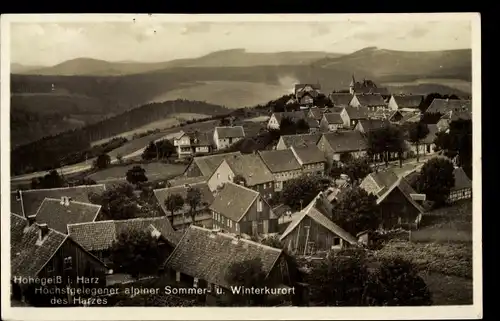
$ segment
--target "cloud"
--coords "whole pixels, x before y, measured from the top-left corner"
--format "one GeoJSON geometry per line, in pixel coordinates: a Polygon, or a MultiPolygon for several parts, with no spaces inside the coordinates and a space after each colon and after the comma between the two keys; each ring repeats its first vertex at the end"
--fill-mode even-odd
{"type": "Polygon", "coordinates": [[[186,35],[198,33],[204,33],[209,32],[211,28],[211,24],[202,22],[203,23],[186,23],[182,29],[181,28],[181,33],[182,35],[186,35]]]}
{"type": "Polygon", "coordinates": [[[311,36],[315,37],[316,36],[322,36],[330,33],[331,30],[329,26],[324,23],[317,22],[311,24],[311,36]]]}
{"type": "Polygon", "coordinates": [[[421,38],[428,34],[431,31],[427,28],[419,27],[413,27],[407,34],[408,36],[414,38],[421,38]]]}

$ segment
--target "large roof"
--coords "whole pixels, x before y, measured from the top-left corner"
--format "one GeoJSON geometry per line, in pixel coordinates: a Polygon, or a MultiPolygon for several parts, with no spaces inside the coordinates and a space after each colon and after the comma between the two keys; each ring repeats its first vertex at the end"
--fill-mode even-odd
{"type": "Polygon", "coordinates": [[[331,112],[329,113],[325,113],[324,116],[328,124],[343,124],[343,121],[341,117],[340,113],[335,113],[331,112]]]}
{"type": "Polygon", "coordinates": [[[369,111],[367,108],[359,107],[346,107],[345,109],[347,114],[351,120],[368,119],[369,115],[369,111]]]}
{"type": "Polygon", "coordinates": [[[453,187],[452,190],[457,190],[469,188],[472,188],[472,182],[465,172],[461,167],[457,167],[459,168],[455,168],[453,174],[454,174],[455,182],[453,187]]]}
{"type": "Polygon", "coordinates": [[[278,150],[260,151],[258,152],[260,156],[266,165],[272,173],[275,173],[289,171],[300,170],[301,166],[290,149],[286,149],[282,150],[278,150]]]}
{"type": "Polygon", "coordinates": [[[424,97],[423,95],[394,95],[392,96],[397,104],[398,108],[398,109],[405,108],[419,108],[422,101],[423,101],[424,97]]]}
{"type": "Polygon", "coordinates": [[[214,232],[214,231],[191,225],[181,239],[173,252],[165,263],[165,268],[171,269],[193,277],[201,279],[224,288],[228,288],[232,285],[226,280],[229,270],[233,264],[255,259],[260,259],[262,263],[262,270],[267,275],[269,274],[277,262],[283,250],[274,248],[241,238],[237,238],[227,234],[214,232]]]}
{"type": "Polygon", "coordinates": [[[274,181],[273,175],[264,163],[260,156],[256,154],[247,154],[244,155],[229,157],[225,160],[234,173],[236,175],[240,175],[245,178],[247,186],[253,186],[262,184],[274,181]]]}
{"type": "Polygon", "coordinates": [[[231,157],[235,155],[242,155],[239,151],[237,152],[226,153],[195,157],[193,159],[193,163],[198,167],[203,176],[210,177],[213,173],[222,162],[225,158],[231,157]]]}
{"type": "Polygon", "coordinates": [[[349,93],[331,93],[329,96],[330,99],[334,106],[335,107],[347,107],[351,101],[353,97],[353,95],[349,93]]]}
{"type": "Polygon", "coordinates": [[[259,193],[243,186],[230,182],[224,184],[221,190],[216,195],[213,202],[209,208],[214,211],[236,222],[239,222],[247,212],[250,207],[258,197],[259,193]]]}
{"type": "Polygon", "coordinates": [[[284,143],[287,148],[289,148],[293,146],[305,146],[316,145],[320,139],[322,135],[323,134],[299,134],[295,135],[284,135],[280,138],[284,143]]]}
{"type": "Polygon", "coordinates": [[[226,126],[224,127],[216,127],[215,130],[217,132],[219,139],[228,138],[236,138],[245,137],[245,133],[244,130],[242,126],[234,126],[232,127],[226,126]]]}
{"type": "Polygon", "coordinates": [[[430,105],[426,111],[426,113],[439,113],[444,114],[453,111],[459,112],[460,111],[465,111],[472,112],[472,105],[471,100],[446,99],[441,99],[435,98],[430,105]]]}
{"type": "Polygon", "coordinates": [[[384,98],[379,94],[356,94],[356,96],[361,106],[371,107],[372,106],[382,106],[386,105],[384,98]]]}
{"type": "Polygon", "coordinates": [[[326,162],[325,154],[315,145],[312,145],[308,146],[301,146],[291,147],[295,153],[295,154],[297,158],[301,164],[313,164],[322,162],[326,162]]]}
{"type": "Polygon", "coordinates": [[[327,141],[336,153],[351,152],[361,150],[367,150],[368,145],[366,140],[360,132],[356,131],[339,131],[337,132],[332,132],[323,134],[323,136],[327,141]]]}
{"type": "Polygon", "coordinates": [[[362,119],[358,121],[361,126],[362,126],[366,133],[370,131],[375,130],[386,127],[390,125],[390,121],[383,119],[362,119]]]}
{"type": "MultiPolygon", "coordinates": [[[[170,195],[178,194],[185,200],[187,196],[188,190],[191,188],[196,188],[200,190],[201,196],[201,202],[199,206],[201,208],[208,207],[212,203],[213,199],[213,195],[208,186],[207,182],[198,182],[196,183],[158,189],[152,190],[160,206],[166,215],[170,215],[170,211],[165,207],[165,202],[170,195]]],[[[185,202],[182,210],[180,211],[186,212],[191,207],[185,202]]]]}

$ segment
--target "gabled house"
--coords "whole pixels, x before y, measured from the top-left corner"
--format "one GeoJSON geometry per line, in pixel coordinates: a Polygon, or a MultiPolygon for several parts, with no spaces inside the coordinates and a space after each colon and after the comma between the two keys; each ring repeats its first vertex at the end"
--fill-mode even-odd
{"type": "Polygon", "coordinates": [[[29,217],[31,218],[35,218],[35,221],[40,224],[47,224],[48,227],[64,234],[68,233],[67,228],[67,224],[84,223],[95,221],[101,209],[101,205],[97,205],[89,203],[85,203],[71,200],[70,198],[62,197],[61,199],[45,198],[35,215],[29,217]]]}
{"type": "MultiPolygon", "coordinates": [[[[436,124],[427,124],[429,132],[424,139],[421,140],[418,145],[418,155],[425,155],[432,154],[436,152],[436,146],[434,142],[436,138],[439,131],[436,124]]],[[[417,153],[417,144],[412,143],[407,141],[408,150],[415,154],[417,153]]]]}
{"type": "Polygon", "coordinates": [[[320,94],[321,86],[318,84],[296,84],[294,90],[295,98],[298,103],[303,106],[305,105],[306,106],[311,105],[314,103],[314,99],[320,94]]]}
{"type": "Polygon", "coordinates": [[[399,95],[393,94],[390,99],[388,103],[388,105],[389,109],[393,110],[397,110],[405,108],[408,109],[416,109],[418,110],[422,103],[424,99],[424,95],[399,95]]]}
{"type": "Polygon", "coordinates": [[[285,135],[281,135],[276,147],[277,150],[287,149],[293,146],[309,146],[317,144],[322,135],[319,132],[314,134],[307,134],[285,135]]]}
{"type": "Polygon", "coordinates": [[[454,180],[454,185],[451,189],[448,201],[453,203],[454,202],[465,199],[472,199],[472,182],[464,171],[461,167],[456,167],[453,172],[455,181],[454,180]]]}
{"type": "Polygon", "coordinates": [[[174,138],[174,146],[176,147],[178,156],[180,158],[193,155],[200,154],[205,154],[209,153],[212,149],[212,140],[209,134],[195,131],[196,132],[186,132],[179,136],[174,138]]]}
{"type": "Polygon", "coordinates": [[[372,80],[364,79],[360,82],[356,81],[353,74],[351,82],[349,86],[349,90],[351,94],[378,94],[385,95],[385,96],[389,95],[387,88],[382,87],[378,87],[372,80]]]}
{"type": "Polygon", "coordinates": [[[352,99],[349,105],[352,107],[359,107],[366,108],[369,110],[373,111],[387,108],[387,105],[382,95],[378,94],[355,94],[352,99]]]}
{"type": "Polygon", "coordinates": [[[240,184],[229,182],[224,184],[220,190],[216,193],[214,200],[210,206],[214,228],[227,232],[235,234],[241,234],[249,236],[265,235],[271,233],[276,233],[278,230],[278,218],[273,212],[270,206],[267,202],[259,193],[240,184]]]}
{"type": "Polygon", "coordinates": [[[185,171],[183,175],[187,177],[198,177],[203,176],[209,178],[217,168],[223,160],[229,157],[236,155],[241,155],[240,151],[228,153],[218,154],[203,156],[198,156],[193,158],[188,166],[185,171]]]}
{"type": "Polygon", "coordinates": [[[368,112],[368,119],[372,119],[389,120],[389,118],[396,112],[386,109],[379,109],[377,110],[368,112]]]}
{"type": "Polygon", "coordinates": [[[350,106],[351,101],[353,98],[353,94],[347,93],[332,93],[328,96],[333,105],[333,107],[340,108],[344,108],[350,106]]]}
{"type": "Polygon", "coordinates": [[[185,176],[181,176],[167,181],[166,183],[166,187],[171,187],[184,186],[187,184],[194,184],[206,182],[208,179],[208,177],[202,176],[191,177],[185,176]]]}
{"type": "Polygon", "coordinates": [[[343,121],[343,127],[347,129],[351,129],[355,127],[358,121],[362,119],[368,119],[369,115],[368,109],[364,108],[350,107],[346,107],[348,108],[344,108],[340,114],[343,121]]]}
{"type": "Polygon", "coordinates": [[[467,112],[472,113],[472,105],[471,100],[447,99],[441,99],[435,98],[425,112],[430,114],[433,113],[439,113],[443,115],[451,111],[460,112],[467,112]]]}
{"type": "Polygon", "coordinates": [[[357,240],[349,233],[336,224],[327,216],[332,214],[327,212],[328,204],[321,192],[301,211],[292,215],[293,218],[280,238],[283,243],[290,253],[300,256],[309,256],[316,255],[322,252],[326,253],[332,250],[340,250],[345,248],[357,246],[357,240]]]}
{"type": "Polygon", "coordinates": [[[292,146],[290,149],[294,156],[297,160],[302,169],[302,174],[309,174],[324,175],[325,172],[326,160],[325,154],[315,145],[309,146],[292,146]]]}
{"type": "Polygon", "coordinates": [[[325,113],[322,118],[320,124],[321,129],[326,132],[329,131],[331,132],[336,131],[341,128],[343,128],[343,120],[340,113],[325,113]]]}
{"type": "Polygon", "coordinates": [[[227,126],[223,127],[215,127],[213,139],[216,147],[218,150],[226,148],[237,142],[245,137],[245,132],[243,126],[234,126],[230,127],[227,126]]]}
{"type": "Polygon", "coordinates": [[[275,191],[278,192],[282,191],[287,181],[298,177],[302,175],[302,166],[297,160],[294,154],[291,149],[285,149],[281,150],[259,151],[258,153],[262,160],[274,177],[274,183],[275,191]]]}
{"type": "Polygon", "coordinates": [[[270,117],[267,125],[268,129],[280,129],[281,122],[284,118],[288,118],[295,122],[296,122],[301,119],[306,120],[307,120],[306,112],[302,111],[292,111],[290,112],[277,112],[273,113],[270,117]]]}
{"type": "Polygon", "coordinates": [[[150,233],[158,239],[160,249],[165,257],[169,255],[179,240],[179,234],[174,231],[167,216],[160,217],[142,218],[137,218],[125,220],[112,220],[73,224],[68,225],[68,236],[86,250],[110,265],[113,265],[109,259],[111,247],[121,233],[128,233],[131,231],[144,231],[150,233]]]}
{"type": "Polygon", "coordinates": [[[306,120],[305,120],[309,128],[309,130],[308,130],[310,134],[314,134],[319,132],[320,130],[320,124],[317,120],[310,118],[306,118],[306,120]]]}
{"type": "Polygon", "coordinates": [[[451,122],[459,120],[471,120],[472,118],[472,113],[468,111],[450,111],[442,116],[436,125],[437,125],[439,131],[445,132],[449,129],[450,125],[451,122]]]}
{"type": "Polygon", "coordinates": [[[227,276],[231,267],[236,264],[251,260],[261,260],[262,268],[268,282],[278,287],[289,282],[288,268],[281,249],[271,247],[236,236],[194,226],[190,226],[180,240],[176,248],[166,261],[164,265],[165,273],[178,283],[180,287],[205,289],[207,305],[212,305],[214,301],[224,301],[233,295],[230,287],[236,285],[229,282],[227,276]]]}
{"type": "Polygon", "coordinates": [[[182,208],[175,211],[173,219],[173,227],[180,229],[193,223],[190,215],[191,207],[187,200],[187,196],[190,189],[198,189],[201,195],[199,204],[198,204],[196,209],[195,224],[209,228],[211,228],[212,221],[211,218],[211,214],[208,208],[213,201],[214,197],[206,182],[197,182],[199,183],[187,184],[184,185],[152,190],[155,196],[159,205],[163,211],[165,215],[169,217],[169,218],[172,223],[171,211],[167,209],[165,202],[170,196],[176,194],[180,196],[184,199],[184,204],[182,208]]]}
{"type": "Polygon", "coordinates": [[[387,120],[371,119],[367,119],[369,120],[360,120],[357,124],[354,129],[364,134],[367,134],[372,131],[387,127],[390,125],[390,122],[387,120]]]}
{"type": "MultiPolygon", "coordinates": [[[[61,283],[56,285],[61,288],[66,285],[74,287],[79,287],[83,284],[75,282],[77,277],[97,278],[98,284],[85,284],[84,287],[104,287],[106,278],[109,271],[108,267],[100,260],[85,249],[67,235],[50,228],[45,224],[36,224],[32,218],[27,219],[11,212],[10,223],[10,235],[11,239],[10,252],[11,280],[13,299],[23,301],[35,294],[28,283],[21,280],[29,278],[52,279],[60,278],[61,283]]],[[[38,296],[38,304],[45,306],[54,306],[49,300],[54,297],[68,299],[66,293],[62,298],[55,294],[48,296],[38,296]]],[[[68,305],[75,305],[71,298],[68,305]]],[[[48,289],[51,284],[47,284],[48,289]]]]}
{"type": "Polygon", "coordinates": [[[215,191],[225,183],[234,181],[235,177],[239,177],[243,178],[245,186],[250,188],[260,193],[266,199],[272,198],[274,193],[274,177],[258,154],[247,154],[238,156],[237,155],[227,158],[221,163],[208,180],[208,185],[211,191],[215,191]]]}
{"type": "Polygon", "coordinates": [[[22,216],[27,217],[35,215],[45,198],[61,199],[62,197],[70,199],[74,202],[91,203],[89,199],[89,194],[102,194],[106,189],[105,184],[98,184],[94,185],[85,185],[61,188],[44,189],[22,190],[16,191],[11,198],[11,208],[21,213],[15,213],[22,216]]]}
{"type": "Polygon", "coordinates": [[[323,116],[324,110],[323,108],[313,107],[309,109],[307,113],[307,117],[315,120],[319,122],[323,116]]]}
{"type": "Polygon", "coordinates": [[[326,155],[327,161],[329,164],[333,161],[340,161],[342,154],[349,154],[356,159],[365,156],[368,146],[366,139],[359,131],[346,131],[344,132],[332,132],[323,134],[317,145],[320,150],[326,155]]]}
{"type": "Polygon", "coordinates": [[[422,116],[421,112],[418,110],[414,110],[410,111],[402,109],[393,112],[389,118],[389,122],[396,124],[415,123],[420,121],[422,116]]]}
{"type": "Polygon", "coordinates": [[[398,177],[392,170],[388,170],[370,174],[361,182],[360,187],[368,193],[376,196],[379,209],[382,220],[382,225],[387,228],[391,228],[403,224],[418,225],[424,212],[423,207],[418,203],[424,196],[416,193],[404,177],[398,177]]]}

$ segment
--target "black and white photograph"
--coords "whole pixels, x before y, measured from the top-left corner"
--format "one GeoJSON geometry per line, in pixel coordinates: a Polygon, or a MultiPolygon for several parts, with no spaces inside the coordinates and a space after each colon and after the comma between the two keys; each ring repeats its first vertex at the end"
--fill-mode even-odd
{"type": "Polygon", "coordinates": [[[481,193],[481,38],[479,13],[386,14],[169,14],[122,14],[118,15],[70,14],[1,15],[1,80],[2,320],[131,320],[284,318],[288,319],[431,318],[482,318],[481,193]],[[158,307],[183,309],[151,310],[158,307]]]}

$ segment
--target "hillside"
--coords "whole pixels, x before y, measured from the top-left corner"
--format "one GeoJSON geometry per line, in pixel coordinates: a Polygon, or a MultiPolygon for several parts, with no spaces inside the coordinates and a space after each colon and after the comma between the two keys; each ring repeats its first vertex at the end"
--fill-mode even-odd
{"type": "Polygon", "coordinates": [[[21,74],[28,73],[34,70],[38,70],[46,67],[40,66],[25,65],[17,63],[12,63],[10,66],[11,75],[12,74],[21,74]]]}
{"type": "Polygon", "coordinates": [[[308,64],[319,59],[340,57],[340,54],[324,52],[309,51],[301,52],[255,53],[246,52],[244,49],[233,49],[214,52],[197,58],[172,60],[172,61],[150,63],[132,62],[111,62],[102,60],[87,58],[80,58],[69,60],[51,67],[37,68],[14,68],[13,73],[36,75],[75,76],[117,76],[143,73],[170,68],[187,67],[240,67],[263,66],[292,65],[299,65],[308,64]]]}

